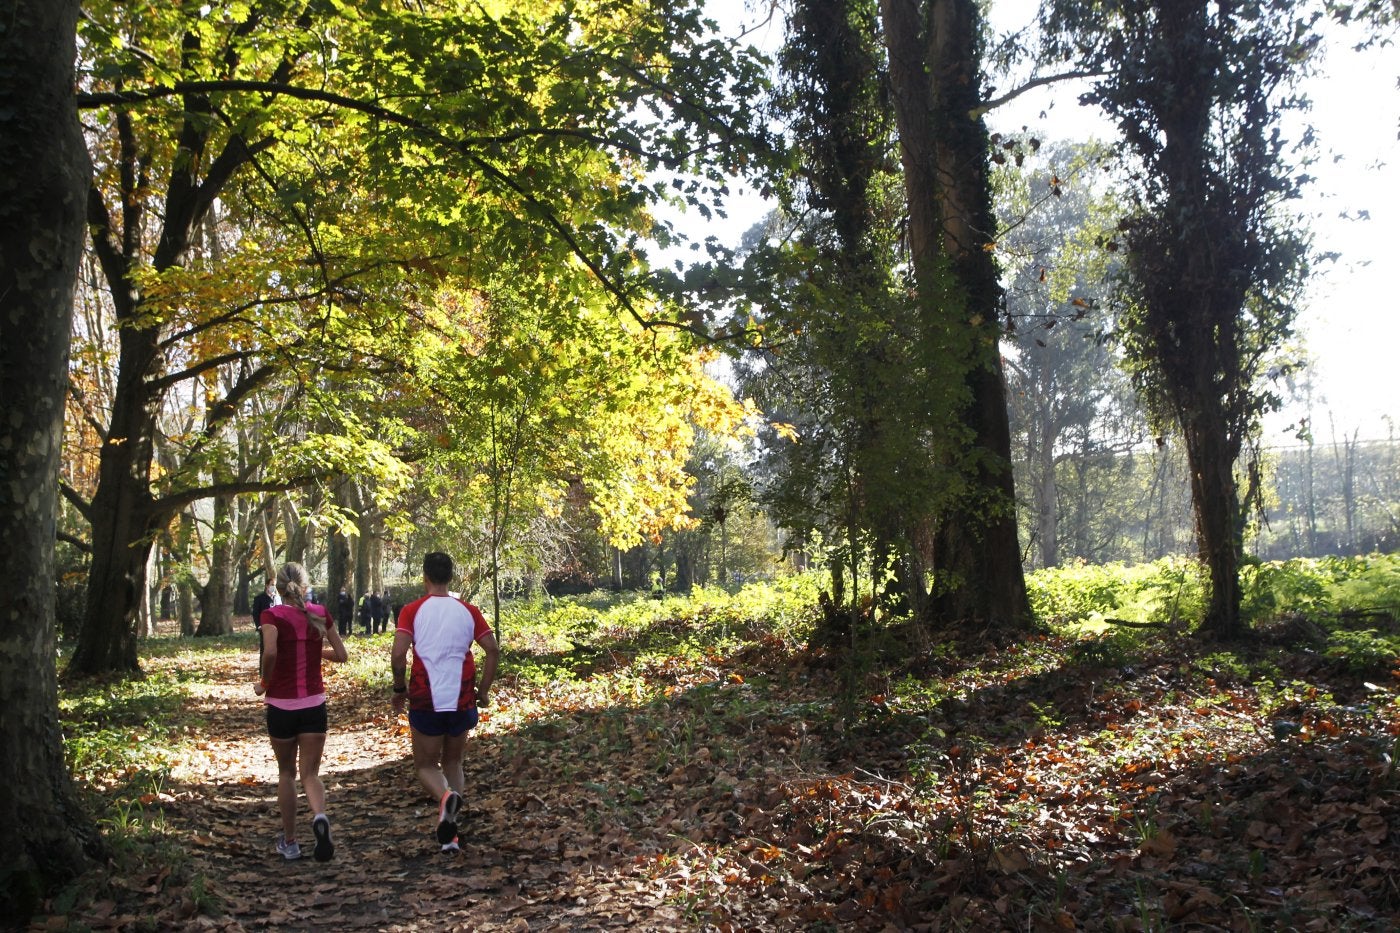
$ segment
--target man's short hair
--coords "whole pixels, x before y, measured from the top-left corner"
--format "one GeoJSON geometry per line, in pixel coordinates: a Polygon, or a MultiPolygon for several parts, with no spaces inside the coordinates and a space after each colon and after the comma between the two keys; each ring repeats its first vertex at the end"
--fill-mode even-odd
{"type": "Polygon", "coordinates": [[[452,580],[454,573],[454,565],[450,556],[443,552],[430,552],[425,555],[423,563],[423,573],[430,582],[440,585],[446,585],[452,580]]]}

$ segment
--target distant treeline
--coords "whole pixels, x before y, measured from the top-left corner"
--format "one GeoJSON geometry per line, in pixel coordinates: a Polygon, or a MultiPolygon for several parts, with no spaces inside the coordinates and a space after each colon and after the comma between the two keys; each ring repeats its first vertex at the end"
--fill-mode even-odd
{"type": "MultiPolygon", "coordinates": [[[[1196,552],[1188,476],[1183,453],[1176,444],[1168,444],[1155,449],[1068,455],[1056,462],[1055,521],[1046,523],[1033,503],[1023,464],[1018,464],[1022,541],[1028,567],[1046,566],[1041,554],[1054,553],[1061,564],[1077,560],[1093,563],[1146,561],[1196,552]],[[1055,547],[1043,549],[1036,537],[1046,528],[1054,528],[1055,547]]],[[[1264,513],[1253,515],[1245,545],[1248,552],[1264,560],[1400,551],[1400,439],[1360,440],[1353,436],[1330,442],[1266,449],[1259,490],[1264,513]]]]}

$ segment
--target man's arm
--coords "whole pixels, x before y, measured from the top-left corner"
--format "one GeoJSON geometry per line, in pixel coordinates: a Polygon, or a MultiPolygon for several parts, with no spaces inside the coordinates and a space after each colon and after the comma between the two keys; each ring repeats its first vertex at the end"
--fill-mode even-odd
{"type": "Polygon", "coordinates": [[[391,654],[391,671],[393,683],[393,705],[396,712],[401,711],[406,697],[407,689],[407,653],[413,637],[406,631],[398,629],[395,633],[391,654]]]}
{"type": "Polygon", "coordinates": [[[477,705],[480,707],[489,706],[489,691],[495,677],[499,659],[499,646],[493,633],[488,633],[477,639],[477,643],[481,645],[485,653],[480,678],[476,690],[477,705]]]}

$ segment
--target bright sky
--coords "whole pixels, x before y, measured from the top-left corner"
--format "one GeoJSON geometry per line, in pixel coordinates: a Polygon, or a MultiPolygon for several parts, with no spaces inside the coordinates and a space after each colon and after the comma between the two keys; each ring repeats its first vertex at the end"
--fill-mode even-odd
{"type": "MultiPolygon", "coordinates": [[[[1301,207],[1310,220],[1318,249],[1342,254],[1337,263],[1319,268],[1299,321],[1299,332],[1315,361],[1313,434],[1319,442],[1331,441],[1333,429],[1348,436],[1359,430],[1361,439],[1383,439],[1391,433],[1385,416],[1395,419],[1400,433],[1400,234],[1400,63],[1393,48],[1354,52],[1348,42],[1332,39],[1318,76],[1306,84],[1314,108],[1307,118],[1315,128],[1323,156],[1310,172],[1318,179],[1308,188],[1301,207]]],[[[992,130],[1015,131],[1025,125],[1049,138],[1112,138],[1113,128],[1077,101],[1079,91],[1066,86],[1033,90],[987,118],[992,130]]],[[[753,196],[735,199],[728,207],[729,221],[708,226],[699,236],[712,234],[731,244],[769,208],[753,196]]],[[[709,11],[728,35],[740,24],[765,20],[771,5],[765,0],[708,0],[709,11]]],[[[1001,33],[1033,21],[1036,0],[992,0],[992,24],[1001,33]]],[[[751,33],[748,41],[770,53],[781,40],[781,18],[751,33]]],[[[1302,414],[1297,407],[1272,418],[1265,430],[1278,443],[1288,442],[1287,428],[1302,414]]],[[[695,230],[693,217],[680,221],[682,229],[695,230]]]]}

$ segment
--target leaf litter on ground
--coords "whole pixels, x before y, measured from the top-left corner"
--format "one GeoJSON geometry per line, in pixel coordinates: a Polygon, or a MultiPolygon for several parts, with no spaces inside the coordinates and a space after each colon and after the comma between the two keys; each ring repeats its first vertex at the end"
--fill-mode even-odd
{"type": "MultiPolygon", "coordinates": [[[[1168,632],[1105,651],[1104,641],[1048,634],[942,645],[911,660],[859,657],[807,648],[801,614],[752,614],[670,601],[638,627],[596,627],[582,640],[521,632],[468,750],[461,854],[444,856],[430,837],[437,813],[412,776],[407,725],[387,708],[387,639],[352,639],[351,650],[371,658],[359,674],[331,674],[332,728],[323,769],[337,846],[334,861],[285,863],[274,853],[276,772],[249,684],[256,661],[247,637],[216,650],[148,656],[148,681],[164,685],[160,710],[135,710],[137,744],[167,749],[157,761],[92,763],[83,782],[115,854],[108,865],[52,901],[31,929],[645,930],[938,930],[1393,929],[1400,921],[1396,866],[1400,671],[1356,671],[1311,651],[1262,647],[1231,653],[1168,632]]],[[[103,716],[123,727],[122,712],[72,708],[64,714],[70,737],[103,716]]]]}

